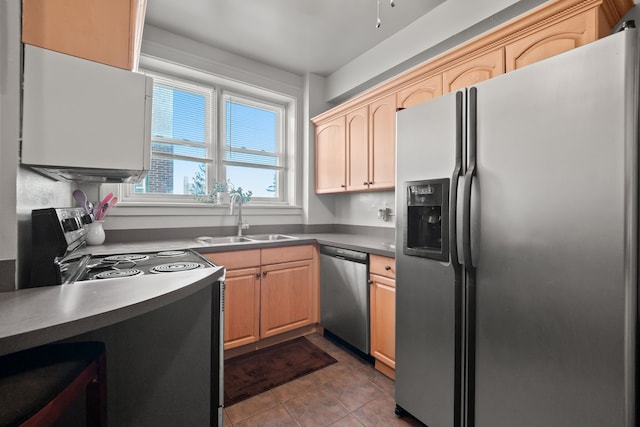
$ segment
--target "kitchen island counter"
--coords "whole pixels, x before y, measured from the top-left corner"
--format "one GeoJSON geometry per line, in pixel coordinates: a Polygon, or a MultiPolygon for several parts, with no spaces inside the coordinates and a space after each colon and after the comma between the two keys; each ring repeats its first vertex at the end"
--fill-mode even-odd
{"type": "Polygon", "coordinates": [[[160,275],[145,275],[131,279],[123,278],[115,279],[93,280],[78,283],[18,290],[12,292],[0,293],[0,355],[6,354],[68,338],[120,322],[152,311],[183,299],[211,285],[221,278],[225,269],[221,267],[217,267],[160,275]]]}

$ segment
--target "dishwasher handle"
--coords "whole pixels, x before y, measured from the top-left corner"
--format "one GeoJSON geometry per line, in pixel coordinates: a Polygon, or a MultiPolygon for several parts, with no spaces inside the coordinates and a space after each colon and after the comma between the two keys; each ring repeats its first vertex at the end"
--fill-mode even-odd
{"type": "Polygon", "coordinates": [[[324,245],[320,245],[320,254],[336,258],[354,262],[365,264],[367,263],[368,255],[367,253],[352,250],[330,246],[324,245]]]}

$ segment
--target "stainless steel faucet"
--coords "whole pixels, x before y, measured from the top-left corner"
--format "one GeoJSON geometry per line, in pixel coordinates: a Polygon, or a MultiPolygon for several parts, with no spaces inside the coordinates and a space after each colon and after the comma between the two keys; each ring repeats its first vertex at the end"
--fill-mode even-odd
{"type": "Polygon", "coordinates": [[[243,223],[242,214],[242,199],[239,193],[233,193],[230,197],[230,216],[234,215],[234,202],[237,202],[238,206],[238,215],[237,232],[237,236],[242,236],[242,230],[249,228],[249,224],[243,223]]]}

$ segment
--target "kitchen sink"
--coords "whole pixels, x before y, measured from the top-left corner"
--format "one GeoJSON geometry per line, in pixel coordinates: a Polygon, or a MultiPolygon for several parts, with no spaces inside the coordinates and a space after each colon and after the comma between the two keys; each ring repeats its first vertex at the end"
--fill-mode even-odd
{"type": "Polygon", "coordinates": [[[295,240],[298,238],[291,236],[279,234],[263,234],[261,235],[253,235],[245,236],[249,239],[255,241],[274,241],[291,240],[295,240]]]}
{"type": "Polygon", "coordinates": [[[202,236],[204,237],[199,237],[194,240],[202,243],[211,245],[224,244],[238,243],[249,242],[254,241],[244,236],[234,236],[218,237],[214,237],[202,236]]]}
{"type": "Polygon", "coordinates": [[[251,243],[273,241],[278,241],[295,240],[298,238],[280,234],[262,234],[260,235],[238,236],[212,237],[204,236],[196,238],[195,240],[203,244],[212,245],[218,245],[240,243],[251,243]]]}

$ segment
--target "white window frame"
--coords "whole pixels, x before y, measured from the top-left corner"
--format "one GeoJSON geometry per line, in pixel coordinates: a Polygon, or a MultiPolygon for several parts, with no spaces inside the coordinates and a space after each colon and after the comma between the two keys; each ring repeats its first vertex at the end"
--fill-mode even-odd
{"type": "MultiPolygon", "coordinates": [[[[219,109],[222,122],[220,126],[220,135],[218,147],[219,169],[219,175],[222,179],[226,179],[226,166],[252,167],[258,169],[273,170],[277,172],[276,181],[278,192],[276,197],[252,197],[252,202],[257,203],[284,203],[287,192],[286,185],[287,179],[283,176],[286,172],[287,159],[286,126],[286,109],[283,105],[230,91],[225,91],[220,96],[221,104],[219,109]],[[278,118],[278,127],[276,130],[277,148],[276,157],[278,161],[276,166],[268,166],[259,164],[226,160],[226,117],[227,113],[226,108],[226,100],[233,102],[234,100],[249,106],[275,112],[278,118]]],[[[251,150],[237,150],[251,153],[251,150]]]]}
{"type": "MultiPolygon", "coordinates": [[[[207,168],[207,185],[214,179],[222,181],[224,173],[224,122],[223,93],[233,93],[244,101],[253,99],[260,105],[278,106],[282,108],[281,132],[282,154],[281,158],[283,163],[279,175],[279,197],[269,198],[254,197],[248,205],[267,207],[298,207],[299,201],[296,192],[297,182],[296,170],[298,166],[296,140],[297,125],[296,120],[298,106],[295,96],[288,95],[226,79],[206,72],[183,66],[154,59],[153,65],[139,71],[152,77],[157,75],[167,79],[195,86],[209,87],[213,89],[213,111],[210,117],[212,121],[210,125],[211,135],[215,135],[212,144],[213,157],[207,168]]],[[[184,207],[184,215],[193,214],[193,208],[210,208],[216,206],[198,201],[191,195],[166,195],[134,193],[134,184],[103,184],[99,193],[107,193],[111,191],[119,195],[119,205],[141,208],[148,207],[164,207],[171,208],[172,215],[180,214],[179,208],[184,207]]],[[[159,214],[164,211],[155,211],[159,214]]]]}
{"type": "MultiPolygon", "coordinates": [[[[162,158],[195,161],[201,161],[206,164],[207,177],[214,169],[216,151],[215,146],[217,103],[217,90],[213,87],[196,83],[178,77],[156,72],[142,71],[147,75],[157,80],[161,84],[178,89],[182,89],[205,96],[207,107],[205,113],[205,120],[208,124],[205,139],[206,154],[204,160],[193,157],[177,155],[164,155],[155,153],[156,158],[162,158]]],[[[120,185],[120,193],[123,201],[160,203],[170,201],[174,203],[190,203],[195,202],[194,196],[174,194],[173,195],[140,193],[133,191],[136,184],[120,185]]],[[[151,144],[155,142],[168,143],[176,145],[201,147],[201,144],[158,137],[151,135],[151,144]]],[[[151,157],[155,156],[152,150],[151,157]]]]}

